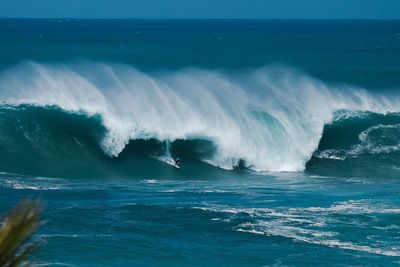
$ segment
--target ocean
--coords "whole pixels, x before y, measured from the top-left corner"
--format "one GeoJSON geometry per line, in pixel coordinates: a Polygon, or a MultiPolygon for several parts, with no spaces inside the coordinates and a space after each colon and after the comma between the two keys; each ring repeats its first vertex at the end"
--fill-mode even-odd
{"type": "Polygon", "coordinates": [[[22,199],[40,199],[43,204],[42,224],[34,239],[45,241],[31,259],[39,266],[394,266],[400,265],[400,121],[400,21],[213,20],[58,20],[0,19],[0,213],[4,214],[22,199]],[[175,168],[170,161],[180,158],[180,169],[175,168]]]}

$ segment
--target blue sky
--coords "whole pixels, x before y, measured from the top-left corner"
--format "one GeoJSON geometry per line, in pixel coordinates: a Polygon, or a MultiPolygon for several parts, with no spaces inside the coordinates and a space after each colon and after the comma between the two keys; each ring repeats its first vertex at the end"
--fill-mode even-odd
{"type": "Polygon", "coordinates": [[[0,17],[59,18],[277,18],[300,19],[400,19],[400,0],[0,0],[0,17]]]}

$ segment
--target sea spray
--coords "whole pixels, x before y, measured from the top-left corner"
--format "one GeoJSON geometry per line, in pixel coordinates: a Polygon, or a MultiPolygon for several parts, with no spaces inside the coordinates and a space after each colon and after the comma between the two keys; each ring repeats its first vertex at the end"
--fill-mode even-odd
{"type": "Polygon", "coordinates": [[[54,106],[71,113],[83,113],[89,116],[100,116],[106,132],[99,144],[107,155],[117,157],[130,141],[141,139],[146,140],[153,139],[170,142],[177,140],[210,140],[216,147],[216,151],[210,158],[202,159],[211,164],[226,169],[232,169],[242,160],[249,169],[264,171],[302,171],[318,146],[325,125],[332,122],[335,112],[340,110],[353,111],[370,111],[378,113],[395,112],[399,110],[399,95],[373,95],[362,89],[340,86],[330,86],[296,70],[280,67],[268,67],[235,75],[206,70],[188,69],[173,72],[153,73],[145,73],[127,65],[98,63],[72,64],[68,65],[27,62],[0,73],[0,101],[5,105],[31,105],[41,107],[54,106]]]}

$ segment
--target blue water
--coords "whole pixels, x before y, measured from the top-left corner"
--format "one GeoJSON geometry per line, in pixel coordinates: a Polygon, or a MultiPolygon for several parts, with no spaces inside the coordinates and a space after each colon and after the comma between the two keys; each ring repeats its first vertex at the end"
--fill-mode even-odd
{"type": "Polygon", "coordinates": [[[400,21],[184,21],[104,20],[90,21],[68,20],[0,20],[0,208],[1,214],[25,198],[40,198],[43,203],[43,224],[34,238],[46,241],[32,258],[41,266],[296,266],[395,266],[400,264],[400,187],[398,180],[400,167],[400,21]],[[175,168],[167,163],[175,157],[181,158],[181,169],[175,168]]]}

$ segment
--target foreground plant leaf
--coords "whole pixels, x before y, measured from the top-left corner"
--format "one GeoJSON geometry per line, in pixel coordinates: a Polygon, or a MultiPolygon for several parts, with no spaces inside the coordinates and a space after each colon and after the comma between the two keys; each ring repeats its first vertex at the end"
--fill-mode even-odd
{"type": "Polygon", "coordinates": [[[39,201],[32,201],[24,200],[17,205],[5,218],[0,229],[0,267],[8,267],[25,266],[29,264],[26,260],[29,255],[39,246],[38,242],[27,244],[26,243],[39,226],[39,219],[41,208],[39,201]]]}

